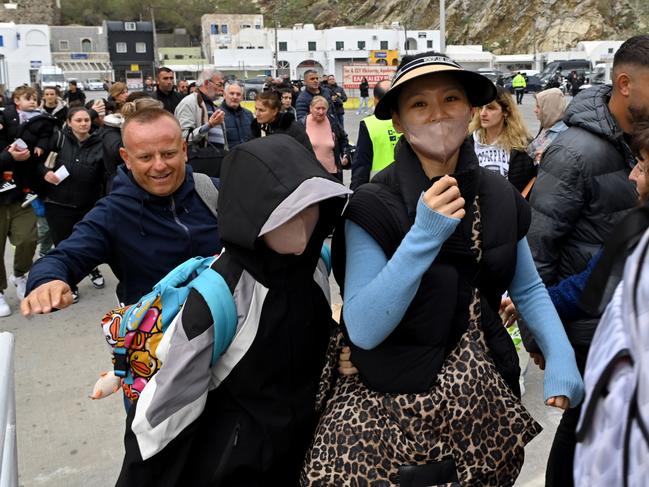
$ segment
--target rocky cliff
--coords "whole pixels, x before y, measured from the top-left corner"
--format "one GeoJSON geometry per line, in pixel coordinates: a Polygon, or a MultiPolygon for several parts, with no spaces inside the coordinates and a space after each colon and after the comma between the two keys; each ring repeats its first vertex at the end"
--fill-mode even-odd
{"type": "MultiPolygon", "coordinates": [[[[632,35],[649,31],[649,2],[644,0],[446,0],[447,44],[482,44],[486,49],[498,54],[533,52],[535,46],[538,51],[560,50],[572,47],[579,41],[609,39],[624,39],[632,35]]],[[[302,0],[259,0],[259,5],[266,14],[275,10],[282,24],[287,25],[297,22],[314,22],[320,28],[341,25],[368,24],[383,24],[398,21],[407,29],[439,28],[439,0],[320,0],[315,2],[302,0]],[[290,14],[285,16],[282,12],[290,2],[290,14]]]]}

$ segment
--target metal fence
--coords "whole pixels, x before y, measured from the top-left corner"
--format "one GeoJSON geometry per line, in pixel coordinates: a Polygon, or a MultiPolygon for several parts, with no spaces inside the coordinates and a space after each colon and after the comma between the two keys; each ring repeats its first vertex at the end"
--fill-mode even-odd
{"type": "Polygon", "coordinates": [[[0,335],[0,487],[18,487],[18,481],[16,430],[15,401],[14,366],[14,335],[3,331],[0,335]]]}

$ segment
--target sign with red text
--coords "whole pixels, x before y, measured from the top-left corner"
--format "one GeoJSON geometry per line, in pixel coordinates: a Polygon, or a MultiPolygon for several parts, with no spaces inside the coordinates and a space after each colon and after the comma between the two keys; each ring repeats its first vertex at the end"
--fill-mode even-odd
{"type": "Polygon", "coordinates": [[[363,78],[366,78],[369,84],[370,88],[374,87],[376,83],[382,80],[387,79],[391,80],[396,70],[396,66],[370,65],[356,65],[347,65],[343,66],[343,87],[346,89],[358,89],[363,78]]]}

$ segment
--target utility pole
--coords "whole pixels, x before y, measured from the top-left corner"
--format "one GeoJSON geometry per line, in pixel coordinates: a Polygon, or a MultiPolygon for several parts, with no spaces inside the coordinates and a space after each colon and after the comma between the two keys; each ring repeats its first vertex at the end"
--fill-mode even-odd
{"type": "Polygon", "coordinates": [[[440,0],[440,52],[445,55],[446,47],[446,30],[445,23],[446,25],[445,18],[445,0],[440,0]]]}
{"type": "Polygon", "coordinates": [[[278,28],[276,12],[274,8],[273,20],[274,18],[274,78],[278,78],[278,28]]]}
{"type": "MultiPolygon", "coordinates": [[[[155,78],[155,70],[158,63],[157,38],[154,8],[151,4],[150,8],[150,12],[152,25],[153,37],[153,60],[154,58],[153,67],[153,72],[152,74],[155,78]]],[[[174,82],[175,80],[175,72],[174,74],[174,82]]]]}

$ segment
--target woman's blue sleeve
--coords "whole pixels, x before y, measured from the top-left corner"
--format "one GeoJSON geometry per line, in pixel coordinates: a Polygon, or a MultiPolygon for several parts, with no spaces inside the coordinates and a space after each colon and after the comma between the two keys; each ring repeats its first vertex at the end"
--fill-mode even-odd
{"type": "Polygon", "coordinates": [[[536,341],[540,347],[546,360],[546,365],[544,381],[544,399],[561,395],[567,396],[570,400],[571,407],[578,405],[583,398],[584,392],[583,383],[576,364],[574,352],[570,344],[560,319],[545,287],[537,271],[526,239],[521,239],[517,247],[517,261],[515,275],[510,285],[509,293],[519,313],[525,320],[536,341]]]}
{"type": "Polygon", "coordinates": [[[455,218],[447,217],[428,208],[420,197],[417,209],[415,223],[406,235],[392,257],[388,260],[378,243],[362,228],[350,221],[345,222],[346,255],[344,317],[350,340],[360,348],[369,349],[376,347],[392,332],[403,317],[418,288],[423,275],[433,262],[445,240],[452,234],[460,220],[455,218]]]}

